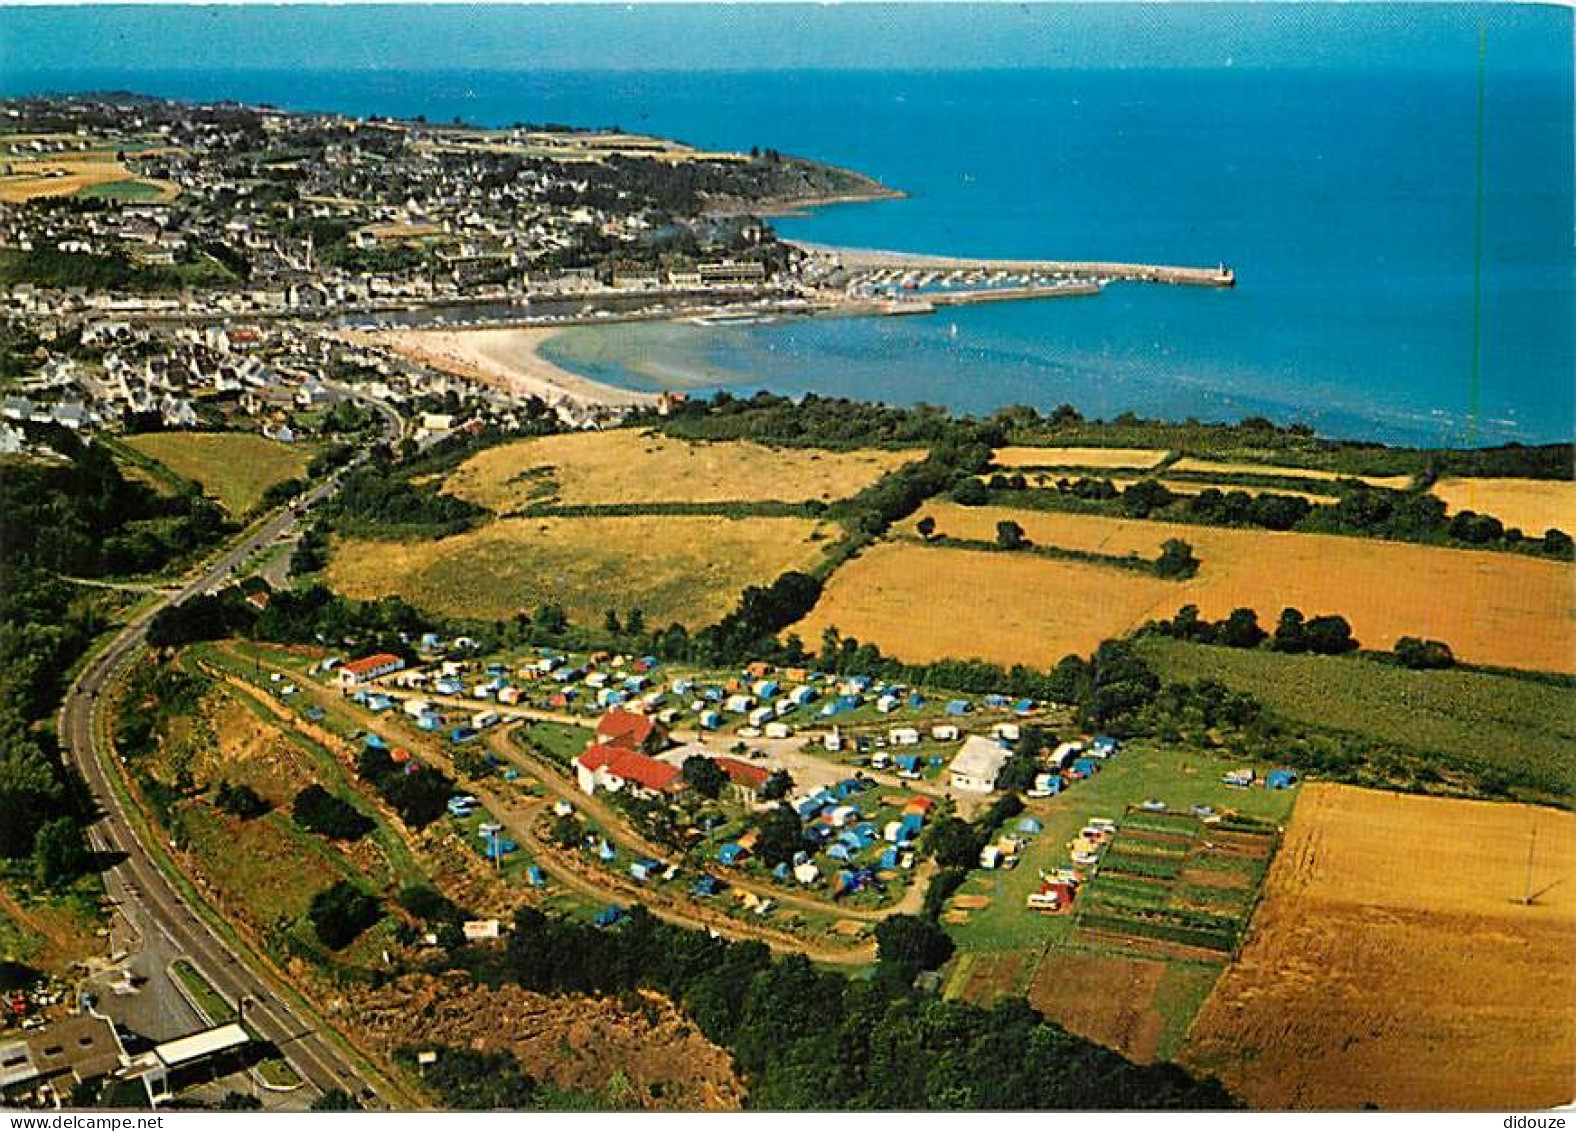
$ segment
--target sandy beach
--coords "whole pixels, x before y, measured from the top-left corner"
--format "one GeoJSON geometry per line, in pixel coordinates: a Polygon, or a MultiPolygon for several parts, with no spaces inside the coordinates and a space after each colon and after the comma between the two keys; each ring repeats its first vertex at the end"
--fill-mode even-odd
{"type": "Polygon", "coordinates": [[[567,400],[581,406],[629,406],[655,403],[656,394],[623,389],[591,380],[561,368],[541,355],[540,348],[558,329],[514,327],[464,330],[383,330],[359,335],[371,344],[387,348],[415,362],[524,396],[535,395],[553,405],[567,400]]]}

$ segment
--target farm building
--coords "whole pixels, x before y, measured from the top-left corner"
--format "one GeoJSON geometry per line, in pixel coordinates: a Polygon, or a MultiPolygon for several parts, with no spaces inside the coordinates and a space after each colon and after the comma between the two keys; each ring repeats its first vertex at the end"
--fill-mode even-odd
{"type": "Polygon", "coordinates": [[[952,788],[969,792],[988,793],[995,790],[998,776],[1010,753],[995,741],[978,735],[971,735],[965,741],[949,767],[949,778],[952,788]]]}
{"type": "Polygon", "coordinates": [[[686,787],[677,768],[638,752],[621,747],[598,744],[590,747],[575,759],[575,766],[579,787],[588,795],[595,793],[598,788],[615,793],[627,788],[634,794],[641,796],[655,796],[680,792],[686,787]]]}
{"type": "Polygon", "coordinates": [[[595,730],[598,743],[647,754],[654,753],[668,743],[665,729],[653,718],[628,711],[615,709],[608,712],[599,720],[595,730]]]}
{"type": "Polygon", "coordinates": [[[342,691],[351,691],[376,678],[399,671],[405,667],[405,660],[391,653],[377,653],[341,665],[337,670],[338,685],[342,691]]]}

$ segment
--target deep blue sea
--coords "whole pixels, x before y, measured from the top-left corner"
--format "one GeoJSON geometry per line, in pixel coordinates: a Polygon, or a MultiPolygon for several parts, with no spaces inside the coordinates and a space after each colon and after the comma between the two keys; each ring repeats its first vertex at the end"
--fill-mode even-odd
{"type": "MultiPolygon", "coordinates": [[[[385,14],[406,36],[364,37],[367,9],[313,9],[309,29],[270,26],[269,9],[0,15],[0,92],[107,89],[496,124],[550,121],[646,130],[713,147],[767,146],[860,169],[909,194],[905,200],[833,207],[777,223],[787,235],[827,243],[962,255],[1233,265],[1240,284],[1230,292],[1117,283],[1099,297],[960,308],[924,318],[804,320],[751,327],[649,325],[566,332],[547,347],[556,361],[596,377],[642,387],[823,392],[981,412],[1006,404],[1074,404],[1086,413],[1234,419],[1252,413],[1311,423],[1327,434],[1426,443],[1569,440],[1576,432],[1571,12],[1554,8],[1366,7],[1250,12],[1215,6],[1143,16],[1150,49],[1129,25],[1151,8],[1071,9],[903,14],[906,52],[874,39],[874,17],[833,7],[782,13],[721,23],[715,14],[552,11],[551,26],[519,57],[460,52],[471,8],[385,14]],[[626,18],[614,68],[593,65],[590,26],[626,18]],[[1481,292],[1474,361],[1475,212],[1481,190],[1481,292]],[[1483,75],[1481,183],[1478,174],[1479,46],[1483,75]],[[191,50],[205,26],[218,38],[211,53],[191,50]],[[291,37],[328,53],[289,57],[291,37]],[[945,52],[948,27],[969,50],[945,52]],[[772,65],[771,33],[786,66],[772,65]]],[[[508,29],[546,16],[499,8],[480,18],[508,29]]]]}

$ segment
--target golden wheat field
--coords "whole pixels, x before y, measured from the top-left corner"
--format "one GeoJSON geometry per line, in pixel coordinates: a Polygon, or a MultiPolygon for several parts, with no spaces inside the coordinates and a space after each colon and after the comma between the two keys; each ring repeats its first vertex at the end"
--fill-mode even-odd
{"type": "Polygon", "coordinates": [[[744,586],[766,582],[787,570],[811,568],[837,534],[837,528],[802,518],[630,517],[503,519],[448,539],[408,542],[348,540],[335,545],[328,570],[329,584],[348,596],[365,599],[395,594],[440,615],[487,619],[506,618],[551,602],[560,605],[578,623],[598,625],[609,607],[624,615],[638,606],[651,627],[678,621],[692,627],[711,623],[733,607],[744,586]]]}
{"type": "Polygon", "coordinates": [[[1192,472],[1231,476],[1236,475],[1264,475],[1332,482],[1344,479],[1354,479],[1375,487],[1402,490],[1412,485],[1412,475],[1372,476],[1350,475],[1324,470],[1241,462],[1227,462],[1183,457],[1167,470],[1181,473],[1192,472]]]}
{"type": "Polygon", "coordinates": [[[1517,527],[1530,537],[1539,537],[1549,528],[1557,528],[1569,534],[1576,534],[1576,482],[1509,478],[1446,478],[1436,481],[1431,492],[1445,502],[1451,514],[1468,510],[1498,518],[1507,527],[1517,527]]]}
{"type": "Polygon", "coordinates": [[[73,195],[87,189],[103,186],[126,184],[146,185],[160,199],[173,199],[177,194],[176,186],[168,182],[140,179],[109,152],[62,153],[38,160],[19,160],[10,162],[11,172],[0,178],[0,202],[19,203],[36,199],[73,195]]]}
{"type": "Polygon", "coordinates": [[[1004,468],[1033,467],[1060,467],[1125,469],[1144,470],[1153,467],[1169,454],[1164,449],[1143,449],[1070,447],[1007,446],[995,450],[992,458],[994,463],[1004,468]]]}
{"type": "MultiPolygon", "coordinates": [[[[934,504],[916,513],[937,519],[937,533],[992,540],[998,520],[1015,520],[1034,543],[1074,550],[1154,559],[1166,538],[1187,541],[1203,564],[1196,577],[1184,582],[1162,582],[1097,566],[1113,587],[1111,599],[1102,598],[1098,587],[1082,583],[1061,597],[1090,604],[1082,619],[1117,637],[1155,615],[1171,616],[1182,604],[1196,604],[1204,617],[1221,618],[1237,607],[1253,607],[1269,629],[1283,607],[1297,607],[1307,616],[1334,612],[1346,617],[1363,646],[1388,649],[1403,634],[1446,641],[1460,659],[1479,663],[1576,673],[1576,572],[1567,564],[1510,553],[1453,549],[1342,536],[1239,530],[1006,508],[934,504]],[[1137,580],[1155,600],[1146,606],[1131,596],[1137,580]]],[[[874,595],[842,598],[838,576],[823,604],[843,632],[873,639],[898,656],[931,654],[926,618],[919,615],[894,623],[873,614],[874,595]],[[893,635],[888,639],[870,632],[876,620],[893,635]]],[[[1003,648],[1002,657],[1017,662],[1036,662],[1043,654],[1035,642],[1051,623],[1033,619],[1008,635],[1020,641],[1017,649],[1003,648]]],[[[995,566],[980,562],[980,608],[999,591],[995,566]]],[[[911,558],[907,603],[923,601],[925,571],[911,558]]],[[[1057,593],[1013,597],[1023,611],[1053,606],[1057,593]]],[[[1021,582],[1049,587],[1063,584],[1057,573],[1022,573],[1021,582]]],[[[901,584],[889,569],[882,577],[888,587],[901,584]]],[[[905,599],[891,594],[894,612],[905,608],[905,599]]]]}
{"type": "Polygon", "coordinates": [[[1532,1109],[1567,1103],[1576,1095],[1576,943],[1576,814],[1529,806],[1400,795],[1329,784],[1305,784],[1243,952],[1218,983],[1190,1030],[1179,1060],[1195,1070],[1216,1075],[1257,1109],[1353,1109],[1370,1102],[1384,1108],[1465,1110],[1532,1109]],[[1532,903],[1527,905],[1530,850],[1532,903]]]}
{"type": "Polygon", "coordinates": [[[884,542],[871,547],[835,572],[815,610],[791,628],[813,647],[825,629],[835,625],[844,635],[876,643],[888,654],[916,663],[941,658],[976,658],[1003,664],[1026,663],[1045,668],[1071,652],[1087,653],[1104,640],[1154,616],[1169,615],[1177,584],[1134,571],[1028,555],[924,546],[911,542],[884,542]]]}
{"type": "Polygon", "coordinates": [[[770,448],[749,442],[687,442],[627,428],[603,432],[554,435],[489,448],[468,459],[449,477],[444,490],[504,515],[550,496],[563,505],[632,503],[837,500],[853,495],[894,468],[923,457],[923,451],[864,450],[849,452],[770,448]]]}

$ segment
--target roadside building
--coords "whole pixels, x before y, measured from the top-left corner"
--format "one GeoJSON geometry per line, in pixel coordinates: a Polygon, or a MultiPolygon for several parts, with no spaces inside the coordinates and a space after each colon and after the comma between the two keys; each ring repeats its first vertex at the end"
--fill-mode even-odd
{"type": "Polygon", "coordinates": [[[402,670],[406,662],[400,657],[390,653],[378,653],[340,665],[337,674],[338,686],[345,691],[353,690],[384,675],[402,670]]]}

